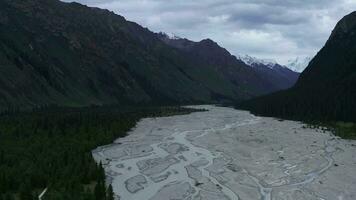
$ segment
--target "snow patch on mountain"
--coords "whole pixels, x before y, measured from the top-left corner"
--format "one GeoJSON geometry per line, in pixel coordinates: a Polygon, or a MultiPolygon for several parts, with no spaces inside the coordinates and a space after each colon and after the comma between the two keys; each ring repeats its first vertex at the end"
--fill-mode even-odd
{"type": "Polygon", "coordinates": [[[275,60],[271,59],[260,59],[252,56],[246,55],[238,55],[237,58],[242,61],[246,64],[252,67],[254,67],[260,65],[264,65],[271,69],[275,68],[277,66],[286,67],[277,63],[275,60]]]}
{"type": "Polygon", "coordinates": [[[313,57],[306,56],[308,57],[297,57],[294,59],[288,60],[287,67],[294,71],[298,72],[302,72],[308,65],[312,58],[313,57]]]}

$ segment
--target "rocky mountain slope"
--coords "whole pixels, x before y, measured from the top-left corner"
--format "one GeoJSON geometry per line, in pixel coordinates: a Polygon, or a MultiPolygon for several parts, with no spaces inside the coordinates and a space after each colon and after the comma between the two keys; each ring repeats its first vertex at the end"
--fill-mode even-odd
{"type": "Polygon", "coordinates": [[[81,106],[95,104],[139,104],[196,103],[238,101],[281,89],[274,81],[266,78],[236,59],[225,50],[219,47],[212,40],[205,40],[191,47],[176,48],[164,41],[154,33],[109,11],[85,6],[75,3],[64,3],[57,0],[1,0],[0,5],[0,107],[14,106],[19,107],[30,107],[47,104],[56,104],[68,106],[81,106]]]}
{"type": "Polygon", "coordinates": [[[251,100],[244,103],[240,106],[251,110],[256,113],[272,116],[291,118],[315,120],[329,120],[356,121],[356,64],[356,12],[353,12],[339,21],[325,45],[312,60],[301,75],[295,86],[286,91],[280,92],[251,100]]]}

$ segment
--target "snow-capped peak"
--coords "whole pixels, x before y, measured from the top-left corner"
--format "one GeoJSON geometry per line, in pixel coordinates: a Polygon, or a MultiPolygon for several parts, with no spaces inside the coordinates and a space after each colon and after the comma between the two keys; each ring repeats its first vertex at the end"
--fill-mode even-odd
{"type": "Polygon", "coordinates": [[[306,56],[308,57],[297,57],[294,59],[288,60],[288,62],[287,67],[294,71],[298,72],[302,72],[308,65],[312,58],[313,57],[306,56]]]}
{"type": "Polygon", "coordinates": [[[242,55],[244,56],[239,55],[236,57],[248,65],[252,67],[256,66],[257,65],[261,65],[261,64],[266,66],[272,69],[275,65],[279,65],[278,64],[275,60],[271,59],[261,59],[247,55],[242,55]]]}

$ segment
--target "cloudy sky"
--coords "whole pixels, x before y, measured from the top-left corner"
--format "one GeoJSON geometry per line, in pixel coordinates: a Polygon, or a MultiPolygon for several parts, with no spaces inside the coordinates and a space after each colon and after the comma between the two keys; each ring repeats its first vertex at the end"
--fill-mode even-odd
{"type": "Polygon", "coordinates": [[[324,44],[338,20],[356,9],[356,0],[74,0],[86,5],[109,9],[131,21],[135,21],[141,25],[150,29],[155,32],[164,32],[197,41],[206,38],[210,38],[229,50],[233,54],[247,54],[261,58],[274,59],[283,64],[298,56],[313,56],[324,44]]]}

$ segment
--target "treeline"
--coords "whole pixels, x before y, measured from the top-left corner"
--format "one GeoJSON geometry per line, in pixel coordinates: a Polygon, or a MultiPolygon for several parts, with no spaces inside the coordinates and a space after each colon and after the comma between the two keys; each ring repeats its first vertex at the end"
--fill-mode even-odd
{"type": "Polygon", "coordinates": [[[106,187],[105,182],[105,174],[102,166],[94,161],[91,154],[91,150],[98,146],[111,143],[115,138],[122,137],[134,126],[138,120],[144,117],[153,117],[187,113],[194,110],[177,107],[146,108],[94,107],[78,109],[70,108],[49,107],[36,109],[30,112],[21,112],[16,109],[9,109],[0,115],[0,200],[4,199],[9,200],[13,199],[28,200],[36,199],[45,188],[49,188],[43,199],[60,200],[108,200],[113,199],[112,186],[106,187]]]}
{"type": "Polygon", "coordinates": [[[350,131],[350,128],[346,129],[339,127],[337,122],[341,121],[344,122],[356,122],[356,92],[349,92],[349,90],[343,90],[341,87],[336,90],[321,87],[317,89],[309,88],[294,88],[246,101],[237,105],[236,108],[249,110],[254,114],[287,119],[304,121],[310,123],[322,124],[330,127],[336,130],[348,130],[346,131],[336,131],[336,133],[344,138],[352,138],[356,139],[356,131],[350,131]]]}
{"type": "Polygon", "coordinates": [[[257,98],[238,104],[236,107],[250,110],[254,113],[270,116],[273,116],[291,119],[323,121],[347,121],[356,122],[356,93],[345,95],[337,93],[324,93],[323,89],[307,90],[290,89],[288,90],[261,97],[257,98]]]}

